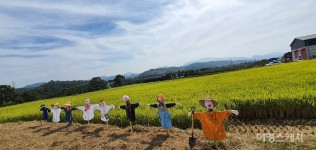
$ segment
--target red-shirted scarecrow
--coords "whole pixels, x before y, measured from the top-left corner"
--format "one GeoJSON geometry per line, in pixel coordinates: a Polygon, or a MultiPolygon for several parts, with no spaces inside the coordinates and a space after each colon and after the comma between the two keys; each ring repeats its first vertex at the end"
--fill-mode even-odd
{"type": "Polygon", "coordinates": [[[232,113],[236,115],[240,113],[236,110],[214,111],[213,108],[214,108],[218,105],[217,101],[209,97],[198,101],[200,102],[198,103],[203,107],[207,109],[207,112],[194,112],[195,111],[189,112],[189,114],[188,115],[199,120],[201,123],[204,136],[209,140],[210,140],[214,141],[216,149],[218,149],[217,142],[222,140],[226,137],[225,128],[224,130],[223,120],[228,118],[228,116],[232,113]],[[191,114],[193,113],[193,117],[191,114]]]}

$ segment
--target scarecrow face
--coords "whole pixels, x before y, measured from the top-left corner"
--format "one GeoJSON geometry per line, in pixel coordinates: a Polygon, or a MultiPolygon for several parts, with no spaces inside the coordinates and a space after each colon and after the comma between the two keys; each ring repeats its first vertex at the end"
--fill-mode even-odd
{"type": "Polygon", "coordinates": [[[57,109],[58,107],[58,105],[54,105],[54,108],[57,109]]]}
{"type": "Polygon", "coordinates": [[[161,96],[158,96],[157,100],[162,103],[163,99],[161,96]]]}
{"type": "Polygon", "coordinates": [[[124,95],[123,98],[124,101],[126,102],[130,100],[130,98],[126,95],[124,95]]]}
{"type": "Polygon", "coordinates": [[[85,100],[85,103],[86,105],[89,104],[89,100],[85,100]]]}
{"type": "Polygon", "coordinates": [[[213,109],[213,102],[210,100],[205,100],[205,107],[208,109],[213,109]]]}
{"type": "Polygon", "coordinates": [[[105,101],[101,101],[100,104],[100,105],[105,106],[106,105],[105,101]]]}

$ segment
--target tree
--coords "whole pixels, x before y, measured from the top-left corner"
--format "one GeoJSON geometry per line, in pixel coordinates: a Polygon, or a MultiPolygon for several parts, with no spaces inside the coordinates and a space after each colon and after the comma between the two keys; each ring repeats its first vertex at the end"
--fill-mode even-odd
{"type": "Polygon", "coordinates": [[[125,77],[121,75],[117,75],[114,79],[114,83],[113,86],[116,87],[122,86],[125,85],[125,77]]]}
{"type": "Polygon", "coordinates": [[[103,80],[99,77],[95,77],[91,79],[89,83],[90,91],[95,91],[108,88],[108,82],[104,80],[103,80]]]}
{"type": "Polygon", "coordinates": [[[36,91],[30,90],[28,91],[26,91],[21,94],[21,96],[24,102],[28,102],[33,101],[39,99],[39,97],[38,93],[34,92],[36,91]]]}
{"type": "Polygon", "coordinates": [[[12,104],[16,103],[17,94],[16,93],[14,88],[9,85],[0,85],[0,104],[1,106],[5,106],[12,103],[12,104]]]}

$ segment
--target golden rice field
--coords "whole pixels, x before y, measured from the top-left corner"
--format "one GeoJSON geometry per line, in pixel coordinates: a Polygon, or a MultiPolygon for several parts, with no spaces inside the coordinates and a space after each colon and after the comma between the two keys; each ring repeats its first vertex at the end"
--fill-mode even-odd
{"type": "MultiPolygon", "coordinates": [[[[66,101],[70,101],[73,106],[77,106],[84,105],[84,98],[89,97],[92,104],[98,103],[101,98],[105,98],[107,104],[113,104],[118,107],[110,111],[110,124],[124,126],[128,124],[125,117],[125,110],[121,110],[118,106],[126,104],[122,100],[122,96],[126,94],[130,96],[132,103],[140,102],[141,106],[136,109],[136,123],[146,125],[159,125],[157,110],[153,108],[148,108],[146,104],[156,103],[155,99],[157,94],[162,93],[165,97],[165,102],[175,102],[179,105],[170,109],[172,116],[173,125],[180,128],[185,128],[190,126],[190,119],[186,116],[191,106],[197,106],[196,111],[206,111],[198,105],[198,100],[210,96],[219,101],[220,103],[216,110],[233,109],[237,109],[241,112],[238,118],[242,120],[263,119],[316,119],[316,60],[307,60],[309,61],[296,62],[278,65],[243,70],[212,75],[159,82],[133,85],[87,93],[73,96],[42,100],[11,106],[0,108],[0,122],[11,122],[25,120],[40,120],[42,116],[39,107],[42,103],[48,106],[57,102],[63,105],[66,101]]],[[[81,111],[74,111],[75,122],[83,122],[81,111]]],[[[97,123],[102,121],[99,118],[100,112],[96,112],[96,117],[91,121],[97,123]]],[[[64,117],[64,111],[61,115],[61,121],[64,117]]]]}

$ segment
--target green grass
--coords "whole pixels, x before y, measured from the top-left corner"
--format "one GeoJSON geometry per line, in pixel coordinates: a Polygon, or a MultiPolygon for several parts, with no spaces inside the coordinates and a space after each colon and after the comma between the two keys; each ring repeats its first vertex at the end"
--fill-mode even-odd
{"type": "MultiPolygon", "coordinates": [[[[147,104],[156,103],[156,96],[160,93],[164,95],[166,103],[171,102],[180,102],[183,107],[178,106],[171,109],[173,125],[182,128],[188,127],[190,120],[186,115],[191,106],[196,106],[198,111],[206,111],[198,105],[198,100],[210,96],[216,99],[220,102],[219,106],[216,110],[220,110],[232,108],[240,110],[240,119],[264,119],[275,118],[279,119],[288,118],[316,118],[316,60],[310,60],[308,61],[296,62],[274,66],[263,67],[225,73],[213,75],[151,83],[133,85],[93,92],[72,96],[42,100],[11,106],[0,108],[0,122],[11,122],[23,120],[37,120],[41,119],[41,113],[38,107],[42,104],[50,105],[59,102],[62,106],[66,101],[70,101],[73,106],[84,105],[84,97],[89,97],[92,104],[98,103],[101,98],[105,98],[108,104],[113,104],[117,107],[110,112],[110,116],[111,124],[116,124],[124,127],[127,123],[124,110],[120,110],[119,106],[124,104],[121,97],[126,94],[130,96],[132,103],[141,102],[141,107],[137,108],[137,123],[142,124],[159,125],[156,109],[146,107],[147,104]]],[[[76,122],[83,122],[80,110],[74,113],[76,122]]],[[[95,112],[96,116],[92,122],[101,122],[99,118],[99,112],[95,112]]],[[[61,121],[65,117],[62,112],[61,121]]]]}

